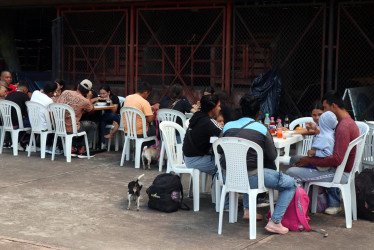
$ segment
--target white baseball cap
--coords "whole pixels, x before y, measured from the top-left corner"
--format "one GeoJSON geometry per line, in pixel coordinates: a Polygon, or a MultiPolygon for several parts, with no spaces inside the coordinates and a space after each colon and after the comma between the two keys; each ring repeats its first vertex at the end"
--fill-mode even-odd
{"type": "Polygon", "coordinates": [[[80,82],[80,85],[86,89],[90,91],[92,88],[92,82],[90,80],[86,79],[84,79],[84,80],[80,82]]]}

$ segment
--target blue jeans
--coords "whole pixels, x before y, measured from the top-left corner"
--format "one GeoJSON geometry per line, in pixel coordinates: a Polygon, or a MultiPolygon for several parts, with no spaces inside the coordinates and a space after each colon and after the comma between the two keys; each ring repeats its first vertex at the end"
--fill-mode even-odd
{"type": "MultiPolygon", "coordinates": [[[[285,173],[295,178],[299,182],[312,182],[310,181],[331,182],[333,179],[335,174],[336,168],[332,168],[327,171],[320,171],[317,169],[313,169],[301,167],[290,167],[285,173]]],[[[337,188],[327,188],[328,198],[328,207],[340,207],[340,190],[337,188]]],[[[349,173],[343,172],[342,183],[347,183],[349,175],[349,173]]]]}
{"type": "MultiPolygon", "coordinates": [[[[280,191],[280,194],[271,219],[276,223],[280,223],[290,203],[294,196],[297,185],[295,179],[289,176],[277,171],[270,169],[264,168],[264,181],[265,187],[274,189],[280,191]]],[[[256,189],[258,186],[258,175],[256,174],[249,177],[249,183],[251,188],[256,189]]],[[[243,207],[248,209],[249,207],[248,194],[243,194],[243,207]]]]}
{"type": "Polygon", "coordinates": [[[184,158],[185,164],[187,168],[192,168],[200,170],[202,172],[208,173],[209,175],[213,175],[216,173],[217,169],[215,165],[215,161],[214,156],[209,155],[206,155],[202,156],[190,157],[184,156],[184,158]]]}
{"type": "Polygon", "coordinates": [[[104,113],[101,119],[100,125],[101,131],[101,143],[105,143],[105,137],[104,139],[106,125],[114,123],[113,122],[113,121],[117,122],[119,125],[120,121],[120,116],[119,114],[110,112],[111,113],[104,113]]]}

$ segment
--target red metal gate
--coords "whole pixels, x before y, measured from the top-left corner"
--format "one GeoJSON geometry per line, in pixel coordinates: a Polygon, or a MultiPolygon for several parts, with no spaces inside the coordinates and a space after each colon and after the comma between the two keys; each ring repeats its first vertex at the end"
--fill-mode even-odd
{"type": "Polygon", "coordinates": [[[116,7],[91,7],[88,9],[76,8],[60,8],[60,14],[64,19],[62,54],[62,69],[64,78],[69,82],[74,84],[85,77],[99,83],[104,83],[108,84],[119,83],[127,85],[128,43],[128,12],[126,8],[117,5],[116,7]]]}
{"type": "Polygon", "coordinates": [[[231,89],[248,87],[254,78],[278,65],[282,81],[282,93],[280,114],[290,114],[296,111],[301,117],[315,99],[319,99],[323,90],[324,75],[326,7],[320,4],[297,4],[291,5],[283,5],[235,6],[233,14],[234,21],[231,89]]]}
{"type": "Polygon", "coordinates": [[[224,81],[225,40],[226,36],[225,30],[226,6],[189,6],[187,7],[159,8],[141,8],[137,9],[136,46],[135,81],[144,80],[162,86],[164,90],[178,82],[184,85],[188,91],[186,93],[192,100],[197,97],[192,91],[197,87],[210,86],[222,88],[224,81]]]}

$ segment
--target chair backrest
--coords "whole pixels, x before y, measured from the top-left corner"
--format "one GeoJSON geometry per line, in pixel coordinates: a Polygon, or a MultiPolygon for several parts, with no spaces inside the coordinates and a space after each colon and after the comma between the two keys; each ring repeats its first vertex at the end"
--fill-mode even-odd
{"type": "Polygon", "coordinates": [[[165,147],[167,155],[168,161],[171,165],[171,169],[175,166],[184,164],[183,163],[183,155],[182,146],[185,135],[185,129],[183,128],[178,124],[174,122],[170,121],[165,121],[161,123],[160,123],[159,127],[162,133],[161,132],[164,144],[165,142],[165,147]],[[179,144],[176,136],[179,132],[180,139],[181,139],[179,144]]]}
{"type": "MultiPolygon", "coordinates": [[[[306,127],[306,122],[313,122],[313,118],[311,117],[301,117],[303,118],[299,118],[291,122],[289,128],[291,130],[295,129],[295,127],[299,125],[300,126],[304,128],[306,127]]],[[[305,135],[303,141],[301,155],[303,155],[307,156],[307,153],[309,149],[311,149],[313,139],[313,135],[305,135]]]]}
{"type": "Polygon", "coordinates": [[[50,114],[47,108],[43,105],[39,103],[31,101],[27,101],[26,104],[29,118],[32,130],[35,132],[39,132],[39,133],[45,130],[51,131],[52,129],[52,125],[50,117],[50,114]],[[47,124],[43,124],[43,121],[47,122],[45,123],[47,124]]]}
{"type": "Polygon", "coordinates": [[[11,101],[5,100],[1,100],[0,103],[0,114],[2,118],[3,124],[3,129],[6,130],[11,130],[13,129],[12,116],[12,109],[13,107],[16,112],[16,113],[18,121],[18,126],[21,130],[22,129],[24,128],[21,110],[18,104],[15,103],[11,101]]]}
{"type": "Polygon", "coordinates": [[[121,116],[123,117],[125,121],[127,126],[126,125],[127,129],[126,136],[132,139],[137,139],[137,128],[136,123],[137,125],[137,116],[139,116],[141,120],[142,124],[143,136],[143,138],[149,137],[147,135],[146,123],[146,119],[145,116],[142,111],[132,107],[122,107],[120,111],[121,116]]]}
{"type": "Polygon", "coordinates": [[[121,108],[125,100],[125,97],[119,96],[118,97],[119,101],[120,103],[119,104],[121,108]]]}
{"type": "Polygon", "coordinates": [[[181,112],[176,110],[170,109],[159,109],[157,112],[157,119],[159,122],[160,123],[164,121],[168,121],[177,122],[177,118],[180,118],[181,122],[182,120],[183,128],[186,129],[186,116],[181,112]]]}
{"type": "Polygon", "coordinates": [[[363,163],[367,164],[374,165],[374,122],[369,122],[365,123],[369,126],[369,131],[366,138],[364,151],[363,156],[363,160],[362,158],[363,163]]]}
{"type": "Polygon", "coordinates": [[[66,104],[57,103],[53,103],[48,106],[48,108],[53,115],[53,121],[56,135],[66,135],[67,133],[65,123],[65,118],[67,113],[70,115],[72,124],[72,133],[75,134],[77,133],[77,129],[75,112],[73,108],[66,104]]]}
{"type": "Polygon", "coordinates": [[[311,117],[303,117],[296,119],[290,123],[289,128],[290,130],[294,130],[297,125],[298,125],[304,128],[306,127],[306,122],[313,122],[313,118],[311,117]]]}
{"type": "Polygon", "coordinates": [[[258,189],[264,189],[263,155],[263,151],[261,147],[256,143],[252,141],[240,138],[234,137],[223,137],[216,140],[213,144],[213,148],[215,157],[215,161],[219,172],[219,176],[222,176],[222,169],[220,159],[220,155],[218,152],[218,146],[221,147],[225,158],[226,176],[225,184],[226,190],[238,192],[242,192],[247,193],[250,188],[248,179],[247,164],[247,154],[249,149],[251,148],[255,150],[257,154],[257,162],[258,184],[258,189]]]}
{"type": "Polygon", "coordinates": [[[365,139],[367,134],[369,130],[369,128],[365,123],[361,122],[356,122],[357,126],[359,127],[360,135],[354,140],[350,142],[346,152],[343,159],[342,163],[338,166],[334,176],[333,182],[337,184],[341,183],[342,176],[348,159],[350,153],[353,148],[356,147],[356,152],[353,166],[349,176],[348,183],[352,181],[355,177],[355,173],[358,171],[361,164],[364,147],[365,139]]]}

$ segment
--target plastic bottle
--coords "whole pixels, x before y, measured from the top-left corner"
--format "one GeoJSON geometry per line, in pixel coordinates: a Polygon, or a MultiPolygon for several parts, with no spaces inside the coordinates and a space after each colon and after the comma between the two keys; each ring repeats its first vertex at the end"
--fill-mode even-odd
{"type": "Polygon", "coordinates": [[[276,121],[278,122],[277,125],[277,138],[281,138],[283,137],[282,132],[282,125],[281,121],[283,120],[279,119],[276,121]]]}
{"type": "Polygon", "coordinates": [[[289,129],[289,120],[288,115],[286,115],[284,121],[284,127],[288,129],[289,129]]]}
{"type": "Polygon", "coordinates": [[[276,124],[274,120],[274,117],[271,117],[269,129],[271,134],[275,134],[275,133],[276,127],[275,129],[276,124]]]}
{"type": "Polygon", "coordinates": [[[264,125],[268,128],[269,128],[270,122],[269,113],[267,113],[265,114],[264,125]]]}

